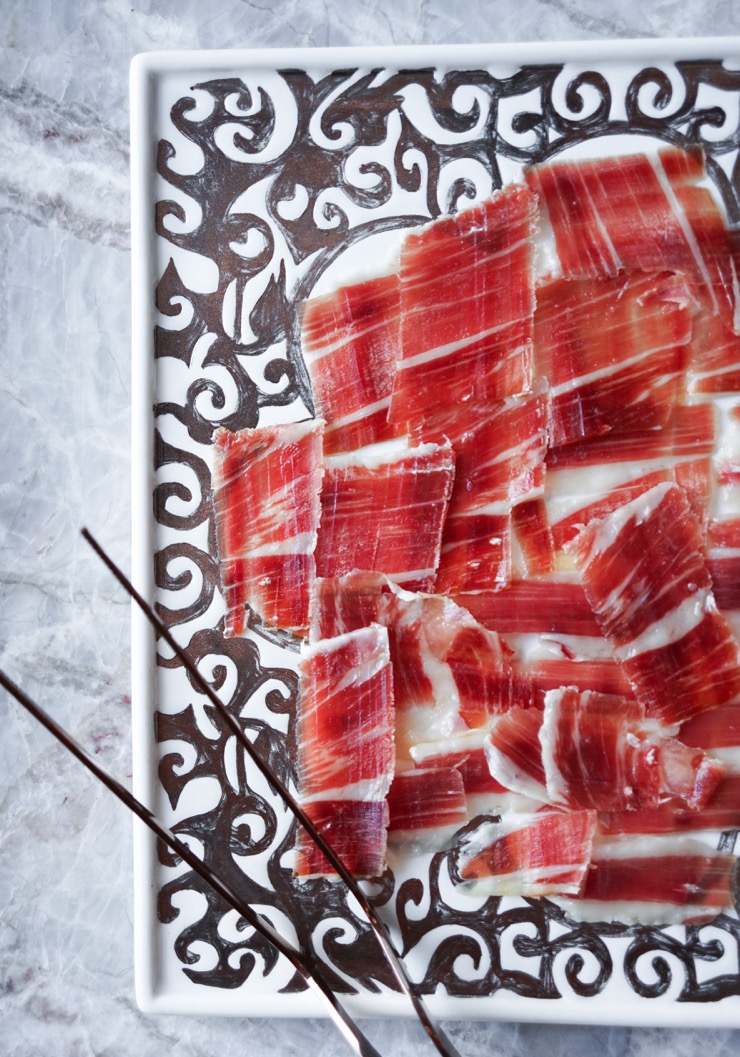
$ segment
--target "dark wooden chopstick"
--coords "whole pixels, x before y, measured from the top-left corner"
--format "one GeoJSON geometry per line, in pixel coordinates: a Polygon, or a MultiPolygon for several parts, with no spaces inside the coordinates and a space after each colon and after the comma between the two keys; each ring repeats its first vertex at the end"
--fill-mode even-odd
{"type": "Polygon", "coordinates": [[[227,723],[253,762],[313,840],[358,902],[370,924],[379,945],[402,991],[409,999],[430,1040],[442,1057],[460,1057],[459,1053],[428,1011],[411,980],[403,963],[393,945],[385,925],[371,902],[286,786],[263,759],[246,736],[239,722],[226,707],[177,642],[161,619],[86,528],[81,534],[137,604],[150,622],[165,640],[192,677],[201,692],[205,694],[227,723]]]}
{"type": "Polygon", "coordinates": [[[360,1057],[382,1057],[340,1003],[324,977],[320,962],[298,949],[273,928],[267,919],[258,914],[226,883],[203,862],[124,786],[100,767],[79,743],[20,688],[5,672],[0,669],[0,684],[40,723],[53,735],[119,799],[153,831],[172,850],[177,854],[256,930],[284,955],[309,986],[324,1000],[336,1025],[360,1057]]]}

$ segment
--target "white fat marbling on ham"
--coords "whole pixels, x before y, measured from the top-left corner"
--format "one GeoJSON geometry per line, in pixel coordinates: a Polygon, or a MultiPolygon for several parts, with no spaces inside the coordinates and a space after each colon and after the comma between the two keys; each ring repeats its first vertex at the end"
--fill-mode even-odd
{"type": "Polygon", "coordinates": [[[703,552],[702,539],[683,490],[665,483],[654,488],[600,520],[591,521],[572,545],[587,595],[605,637],[609,640],[647,714],[670,726],[728,702],[740,691],[740,668],[737,642],[717,609],[703,552]]]}
{"type": "Polygon", "coordinates": [[[308,598],[315,571],[314,553],[318,534],[320,507],[319,494],[323,477],[322,452],[323,421],[308,421],[294,424],[260,427],[236,433],[223,429],[215,431],[214,508],[222,584],[226,605],[226,635],[241,635],[247,627],[247,606],[269,624],[303,634],[308,624],[308,598]]]}
{"type": "Polygon", "coordinates": [[[382,572],[410,589],[429,589],[433,587],[440,553],[442,531],[454,475],[454,456],[450,444],[422,444],[411,448],[399,443],[326,458],[321,500],[321,518],[315,555],[317,574],[322,577],[340,576],[356,570],[382,572]]]}
{"type": "Polygon", "coordinates": [[[596,812],[582,811],[567,813],[540,811],[535,813],[507,814],[498,821],[484,821],[464,836],[457,854],[456,867],[463,881],[471,885],[473,893],[501,896],[516,895],[531,897],[561,894],[577,894],[581,889],[588,866],[596,823],[596,812]]]}

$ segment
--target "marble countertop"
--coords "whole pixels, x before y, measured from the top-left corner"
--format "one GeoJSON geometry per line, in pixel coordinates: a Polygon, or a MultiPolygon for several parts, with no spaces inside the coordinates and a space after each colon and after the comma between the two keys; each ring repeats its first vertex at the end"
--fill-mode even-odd
{"type": "MultiPolygon", "coordinates": [[[[5,143],[0,155],[1,305],[3,352],[0,362],[0,537],[3,593],[0,614],[0,667],[6,669],[120,779],[131,778],[129,603],[78,534],[86,524],[125,567],[130,555],[130,353],[128,65],[137,52],[178,48],[320,46],[366,44],[493,42],[740,34],[740,9],[729,1],[630,0],[607,8],[597,0],[473,0],[462,7],[439,0],[280,0],[273,4],[223,0],[211,5],[175,0],[83,0],[75,5],[37,0],[5,0],[0,7],[0,126],[5,143]]],[[[3,696],[0,747],[0,1056],[17,1057],[52,1051],[60,1057],[83,1055],[235,1054],[328,1057],[350,1052],[333,1027],[326,1021],[146,1016],[136,1008],[133,980],[131,822],[126,812],[9,699],[3,696]]],[[[611,1057],[690,1057],[709,1047],[716,1057],[736,1052],[740,1032],[473,1023],[448,1025],[460,1053],[535,1057],[602,1053],[611,1057]]],[[[367,1032],[385,1057],[430,1053],[431,1049],[414,1021],[369,1021],[367,1032]]]]}

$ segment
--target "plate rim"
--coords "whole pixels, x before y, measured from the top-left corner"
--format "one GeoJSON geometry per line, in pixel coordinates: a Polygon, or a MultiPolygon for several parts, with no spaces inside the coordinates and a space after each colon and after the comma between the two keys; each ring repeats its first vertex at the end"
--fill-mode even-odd
{"type": "MultiPolygon", "coordinates": [[[[443,45],[433,44],[152,51],[135,54],[129,66],[131,221],[132,424],[131,457],[132,582],[145,599],[154,597],[153,547],[155,526],[152,505],[154,482],[153,412],[155,385],[153,292],[156,284],[153,249],[157,235],[151,222],[155,173],[152,152],[157,143],[153,115],[153,99],[157,76],[188,72],[263,69],[273,72],[290,66],[326,72],[347,65],[359,67],[430,66],[440,70],[507,64],[516,67],[551,62],[594,65],[605,62],[640,63],[647,59],[669,62],[703,58],[732,63],[729,69],[740,69],[740,36],[637,38],[443,45]]],[[[134,955],[136,1003],[143,1012],[274,1017],[314,1017],[327,1015],[311,993],[256,995],[260,1008],[249,1008],[248,984],[224,994],[195,985],[182,994],[163,991],[158,981],[156,929],[161,928],[154,911],[156,844],[145,824],[133,819],[134,882],[134,955]],[[235,1008],[234,994],[239,996],[241,1008],[235,1008]]],[[[583,998],[565,993],[557,1002],[532,999],[501,989],[489,996],[432,995],[427,1002],[436,1014],[451,1019],[516,1020],[533,1023],[608,1025],[624,1024],[624,1017],[613,998],[583,998]]],[[[152,804],[157,783],[152,723],[155,674],[152,663],[155,637],[145,617],[132,605],[131,642],[133,786],[136,797],[152,804]]],[[[630,994],[630,1026],[740,1027],[740,994],[703,1004],[644,998],[630,994]]],[[[405,1017],[414,1015],[403,996],[384,992],[380,995],[342,996],[353,1015],[363,1017],[405,1017]]]]}

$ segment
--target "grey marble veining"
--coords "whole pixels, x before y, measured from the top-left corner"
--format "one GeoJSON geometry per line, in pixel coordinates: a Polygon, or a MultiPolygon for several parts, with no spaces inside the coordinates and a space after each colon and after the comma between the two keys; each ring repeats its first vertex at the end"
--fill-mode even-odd
{"type": "MultiPolygon", "coordinates": [[[[585,39],[740,34],[740,9],[733,2],[632,1],[606,6],[599,0],[472,0],[464,6],[441,0],[290,0],[276,3],[229,0],[212,4],[173,0],[82,0],[74,5],[46,0],[0,0],[0,334],[0,663],[47,707],[114,773],[125,780],[131,772],[128,603],[78,535],[86,523],[125,566],[130,548],[129,506],[130,378],[127,65],[136,52],[155,49],[585,39]]],[[[124,809],[3,695],[0,746],[0,1056],[5,1057],[104,1055],[222,1055],[340,1057],[349,1050],[327,1021],[146,1017],[135,1008],[133,974],[130,821],[124,809]]],[[[449,1029],[462,1054],[501,1057],[695,1057],[705,1050],[718,1057],[736,1053],[740,1032],[459,1023],[449,1029]]],[[[432,1052],[415,1022],[369,1022],[367,1032],[386,1057],[414,1057],[432,1052]]]]}

